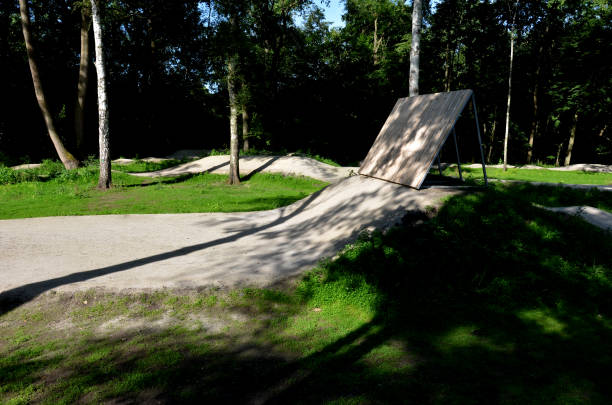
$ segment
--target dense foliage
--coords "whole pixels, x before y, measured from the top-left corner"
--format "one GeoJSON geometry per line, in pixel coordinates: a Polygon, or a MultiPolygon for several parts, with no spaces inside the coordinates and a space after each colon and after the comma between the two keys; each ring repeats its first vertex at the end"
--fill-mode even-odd
{"type": "MultiPolygon", "coordinates": [[[[397,97],[407,97],[411,23],[411,2],[396,0],[345,0],[344,28],[333,28],[325,21],[320,2],[309,0],[174,1],[152,0],[107,0],[103,12],[110,93],[112,155],[165,154],[184,147],[211,148],[228,147],[229,139],[226,63],[227,55],[239,55],[239,97],[242,108],[250,112],[250,146],[257,148],[303,150],[335,158],[341,163],[354,163],[363,158],[397,97]],[[228,28],[230,16],[236,16],[238,30],[228,28]]],[[[515,2],[508,0],[439,0],[424,8],[420,91],[424,93],[470,88],[476,92],[487,158],[497,164],[502,152],[512,16],[516,15],[516,41],[509,157],[511,163],[527,163],[529,148],[533,151],[531,162],[564,164],[571,133],[576,134],[572,162],[612,162],[612,136],[610,132],[612,69],[605,56],[612,54],[612,9],[607,0],[530,0],[515,2]]],[[[82,158],[97,151],[95,72],[90,72],[90,90],[87,95],[85,144],[77,152],[73,125],[80,52],[81,9],[89,2],[57,0],[31,0],[30,7],[33,33],[44,87],[66,146],[82,158]]],[[[0,159],[7,163],[55,157],[32,89],[16,0],[0,2],[0,159]]],[[[471,121],[458,124],[466,158],[476,159],[471,121]]]]}

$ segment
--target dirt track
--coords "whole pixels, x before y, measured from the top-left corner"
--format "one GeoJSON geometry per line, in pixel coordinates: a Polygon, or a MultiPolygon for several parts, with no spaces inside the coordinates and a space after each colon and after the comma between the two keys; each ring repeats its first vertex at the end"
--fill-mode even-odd
{"type": "MultiPolygon", "coordinates": [[[[241,174],[246,175],[258,172],[268,172],[310,177],[332,183],[337,182],[349,176],[351,172],[357,172],[359,167],[338,167],[329,165],[310,158],[290,155],[286,156],[248,156],[240,157],[239,164],[241,174]]],[[[174,167],[153,172],[145,173],[130,173],[133,175],[143,177],[154,177],[173,176],[206,172],[212,173],[225,174],[229,173],[229,158],[226,154],[206,157],[174,167]]]]}
{"type": "Polygon", "coordinates": [[[50,290],[77,290],[100,287],[112,290],[170,288],[193,288],[205,286],[271,285],[310,269],[322,258],[331,256],[368,227],[384,227],[400,221],[407,209],[418,209],[438,205],[441,198],[456,191],[431,189],[418,191],[371,178],[351,176],[287,207],[269,211],[242,213],[83,216],[71,217],[50,217],[0,221],[0,244],[2,248],[2,265],[0,269],[0,299],[15,296],[32,297],[50,290]]]}

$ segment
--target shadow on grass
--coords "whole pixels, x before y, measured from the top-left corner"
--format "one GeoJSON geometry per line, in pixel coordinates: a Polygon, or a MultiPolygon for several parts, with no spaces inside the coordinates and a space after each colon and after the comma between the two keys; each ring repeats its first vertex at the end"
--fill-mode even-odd
{"type": "MultiPolygon", "coordinates": [[[[153,342],[165,341],[171,331],[141,336],[135,349],[128,353],[116,351],[100,363],[82,364],[69,371],[75,375],[74,391],[62,391],[60,398],[70,401],[81,399],[91,385],[110,384],[108,396],[138,401],[184,402],[223,401],[261,403],[318,403],[332,401],[345,403],[609,403],[612,393],[609,378],[612,373],[612,325],[612,236],[578,220],[543,211],[531,204],[538,188],[495,187],[487,191],[452,197],[434,218],[415,212],[407,216],[402,226],[384,234],[369,235],[304,280],[297,292],[308,304],[326,309],[337,303],[370,306],[374,318],[308,355],[282,355],[275,345],[252,338],[271,326],[271,321],[239,335],[190,339],[186,332],[149,352],[143,349],[153,342]],[[372,353],[387,343],[395,345],[395,357],[372,357],[372,353]]],[[[26,374],[27,361],[16,357],[0,370],[4,384],[14,383],[26,374]]],[[[120,339],[89,339],[77,357],[85,358],[93,351],[120,346],[120,339]]],[[[288,338],[295,344],[310,345],[309,335],[326,332],[317,327],[307,333],[288,338]]]]}
{"type": "Polygon", "coordinates": [[[145,187],[159,185],[179,184],[199,175],[199,173],[193,174],[189,173],[187,174],[182,174],[175,177],[160,177],[152,179],[147,179],[147,181],[142,183],[134,184],[118,185],[115,187],[124,188],[130,188],[145,187]]]}
{"type": "MultiPolygon", "coordinates": [[[[354,398],[367,402],[410,402],[495,403],[499,402],[564,403],[606,403],[612,393],[608,378],[612,371],[612,351],[608,343],[612,335],[609,318],[612,310],[612,238],[578,219],[552,215],[533,206],[526,200],[537,193],[538,188],[519,186],[452,198],[431,222],[413,214],[403,229],[365,239],[351,251],[327,266],[325,283],[345,285],[348,279],[355,286],[364,283],[376,288],[376,315],[374,320],[317,353],[300,361],[303,368],[310,368],[312,373],[269,398],[273,403],[300,402],[354,398]],[[361,362],[365,354],[389,339],[399,340],[416,361],[408,373],[381,372],[361,362]]],[[[307,282],[307,295],[316,296],[320,281],[307,282]]]]}

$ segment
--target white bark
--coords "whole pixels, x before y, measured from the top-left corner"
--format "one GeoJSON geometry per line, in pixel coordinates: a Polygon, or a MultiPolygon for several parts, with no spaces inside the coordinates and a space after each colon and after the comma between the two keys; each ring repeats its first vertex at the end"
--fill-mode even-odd
{"type": "Polygon", "coordinates": [[[503,170],[507,172],[507,152],[509,136],[510,114],[511,100],[512,78],[513,65],[514,43],[516,32],[515,23],[517,10],[518,6],[518,1],[514,11],[513,17],[510,35],[511,35],[510,48],[510,60],[508,82],[507,108],[506,113],[505,131],[504,140],[503,165],[503,170]]]}
{"type": "Polygon", "coordinates": [[[95,64],[97,75],[98,111],[99,123],[99,143],[100,165],[100,176],[98,184],[98,188],[106,189],[110,187],[112,182],[111,175],[110,147],[109,142],[109,127],[108,108],[104,54],[102,28],[100,16],[100,11],[98,7],[97,0],[91,0],[92,10],[92,17],[95,46],[95,64]]]}
{"type": "Polygon", "coordinates": [[[412,25],[412,36],[410,56],[409,90],[409,96],[415,96],[419,94],[419,67],[420,47],[420,43],[422,19],[422,0],[413,0],[412,25]]]}

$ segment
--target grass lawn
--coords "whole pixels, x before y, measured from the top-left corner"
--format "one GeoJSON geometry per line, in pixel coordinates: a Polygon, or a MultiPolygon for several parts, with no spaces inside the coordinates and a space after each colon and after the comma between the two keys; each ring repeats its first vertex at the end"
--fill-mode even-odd
{"type": "MultiPolygon", "coordinates": [[[[560,171],[541,169],[508,169],[506,173],[502,169],[494,168],[486,168],[488,178],[511,180],[572,184],[612,185],[612,173],[604,173],[577,171],[560,171]]],[[[465,179],[481,180],[483,176],[482,168],[470,168],[462,167],[462,172],[465,179]]],[[[458,177],[458,170],[456,166],[444,169],[443,174],[447,176],[458,177]]],[[[431,173],[436,174],[438,173],[437,167],[433,166],[431,173]]]]}
{"type": "MultiPolygon", "coordinates": [[[[20,178],[14,179],[13,184],[0,184],[0,219],[69,215],[118,214],[213,212],[230,212],[264,210],[288,205],[324,187],[327,183],[304,177],[290,177],[281,175],[261,173],[256,174],[238,186],[230,186],[225,183],[228,176],[213,174],[188,175],[179,177],[151,179],[132,176],[122,173],[113,173],[113,188],[108,191],[101,191],[96,189],[98,175],[96,166],[89,166],[72,171],[42,169],[23,174],[9,173],[5,176],[26,176],[26,181],[20,178]]],[[[160,164],[150,164],[151,168],[160,164]]]]}
{"type": "Polygon", "coordinates": [[[579,220],[534,207],[547,198],[581,204],[610,206],[610,193],[562,194],[569,190],[521,185],[499,185],[449,198],[436,215],[411,212],[402,225],[384,234],[364,235],[358,242],[345,248],[336,260],[323,262],[295,286],[280,289],[208,290],[183,294],[170,291],[125,295],[91,291],[74,294],[50,293],[22,304],[5,301],[0,308],[0,403],[196,402],[259,403],[489,403],[608,404],[612,395],[612,248],[612,236],[579,220]]]}

